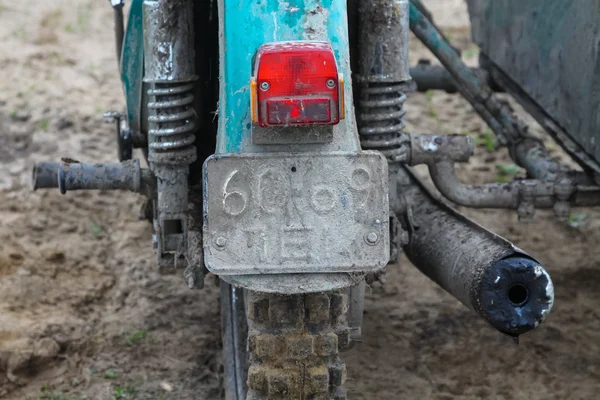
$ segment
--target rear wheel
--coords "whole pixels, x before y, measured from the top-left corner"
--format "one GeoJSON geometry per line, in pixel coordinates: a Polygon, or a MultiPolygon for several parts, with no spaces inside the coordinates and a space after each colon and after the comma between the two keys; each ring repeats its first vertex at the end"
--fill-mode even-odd
{"type": "Polygon", "coordinates": [[[346,394],[341,387],[346,379],[346,368],[339,356],[339,348],[348,346],[349,342],[346,314],[348,307],[348,298],[346,292],[336,292],[280,296],[246,291],[242,297],[247,318],[233,317],[239,309],[234,306],[240,300],[239,291],[222,281],[223,340],[226,390],[226,398],[238,400],[312,399],[317,400],[346,400],[346,394]],[[246,331],[246,341],[239,335],[246,331]],[[225,295],[230,299],[237,298],[233,301],[226,300],[225,295]]]}

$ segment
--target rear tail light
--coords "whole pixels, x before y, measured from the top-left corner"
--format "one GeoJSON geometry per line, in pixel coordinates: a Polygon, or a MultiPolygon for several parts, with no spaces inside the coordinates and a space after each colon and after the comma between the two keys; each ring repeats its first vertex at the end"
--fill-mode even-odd
{"type": "Polygon", "coordinates": [[[277,126],[334,125],[344,118],[344,81],[338,71],[333,50],[328,43],[320,42],[293,41],[264,44],[258,50],[255,57],[254,72],[251,82],[251,95],[252,121],[262,127],[277,126]]]}

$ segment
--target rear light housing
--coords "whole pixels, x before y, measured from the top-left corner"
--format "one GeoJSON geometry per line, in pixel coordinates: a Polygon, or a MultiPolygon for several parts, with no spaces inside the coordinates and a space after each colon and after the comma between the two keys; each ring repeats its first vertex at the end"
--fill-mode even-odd
{"type": "Polygon", "coordinates": [[[253,76],[251,80],[252,121],[261,127],[311,126],[318,125],[334,125],[344,118],[344,80],[338,70],[332,46],[325,42],[291,41],[264,44],[258,49],[254,59],[253,76]]]}

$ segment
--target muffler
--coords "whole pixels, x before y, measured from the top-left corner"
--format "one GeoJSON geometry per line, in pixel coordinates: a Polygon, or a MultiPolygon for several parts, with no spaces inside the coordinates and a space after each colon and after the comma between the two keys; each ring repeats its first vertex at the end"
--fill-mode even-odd
{"type": "Polygon", "coordinates": [[[409,242],[403,248],[411,262],[423,273],[501,332],[516,337],[537,327],[546,317],[552,307],[554,298],[553,284],[549,275],[540,263],[505,239],[487,230],[439,201],[406,169],[401,169],[398,194],[410,201],[405,203],[402,221],[405,229],[409,231],[409,242]]]}

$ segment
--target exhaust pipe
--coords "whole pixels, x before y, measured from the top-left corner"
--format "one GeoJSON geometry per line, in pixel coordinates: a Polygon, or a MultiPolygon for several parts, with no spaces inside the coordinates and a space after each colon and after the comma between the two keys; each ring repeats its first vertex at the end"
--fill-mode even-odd
{"type": "Polygon", "coordinates": [[[423,273],[501,332],[516,337],[537,327],[546,317],[552,308],[554,297],[553,285],[549,275],[541,264],[503,238],[485,229],[434,198],[407,169],[402,169],[400,173],[399,194],[410,200],[403,223],[409,232],[409,242],[403,248],[411,262],[423,273]]]}

